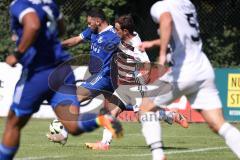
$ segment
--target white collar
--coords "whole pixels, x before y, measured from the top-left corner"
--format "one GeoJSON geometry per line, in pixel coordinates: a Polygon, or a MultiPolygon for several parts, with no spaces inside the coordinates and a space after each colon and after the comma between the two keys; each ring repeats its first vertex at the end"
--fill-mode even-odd
{"type": "Polygon", "coordinates": [[[108,25],[107,27],[97,34],[100,34],[114,27],[112,25],[108,25]]]}

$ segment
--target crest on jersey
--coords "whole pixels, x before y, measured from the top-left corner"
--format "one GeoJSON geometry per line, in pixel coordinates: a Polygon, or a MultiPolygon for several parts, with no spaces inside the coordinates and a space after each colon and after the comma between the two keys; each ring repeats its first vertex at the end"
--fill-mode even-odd
{"type": "Polygon", "coordinates": [[[98,39],[98,43],[102,43],[103,41],[103,37],[99,37],[98,39]]]}

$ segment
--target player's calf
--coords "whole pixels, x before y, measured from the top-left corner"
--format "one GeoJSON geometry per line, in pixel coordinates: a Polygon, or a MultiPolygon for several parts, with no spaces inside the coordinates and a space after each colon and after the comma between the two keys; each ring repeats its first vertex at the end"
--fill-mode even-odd
{"type": "Polygon", "coordinates": [[[12,160],[18,150],[19,146],[20,136],[20,132],[21,130],[26,124],[30,118],[30,116],[26,116],[18,117],[16,116],[15,112],[11,111],[9,113],[7,122],[6,127],[3,134],[3,141],[0,145],[0,160],[12,160]]]}

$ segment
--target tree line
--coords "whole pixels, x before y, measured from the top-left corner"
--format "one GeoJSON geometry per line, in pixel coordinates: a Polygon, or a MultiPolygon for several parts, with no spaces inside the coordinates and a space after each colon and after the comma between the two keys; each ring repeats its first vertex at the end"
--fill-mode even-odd
{"type": "MultiPolygon", "coordinates": [[[[198,17],[200,24],[201,37],[204,45],[204,51],[211,61],[214,67],[240,67],[240,23],[239,19],[240,11],[240,0],[191,0],[195,5],[198,12],[198,17]]],[[[151,19],[149,10],[151,6],[157,0],[133,0],[129,1],[125,0],[71,0],[61,1],[61,8],[65,18],[67,31],[63,39],[80,34],[83,29],[87,27],[86,20],[86,12],[93,7],[98,7],[103,9],[107,16],[111,24],[113,24],[116,17],[123,14],[130,14],[133,16],[136,26],[136,30],[140,35],[143,40],[149,40],[157,37],[157,26],[151,19]]],[[[0,3],[0,61],[3,61],[5,53],[9,53],[15,47],[11,39],[10,22],[9,18],[8,7],[11,0],[1,0],[0,3]]],[[[76,63],[83,65],[87,62],[89,50],[89,43],[85,43],[69,49],[69,52],[74,56],[81,55],[76,63]]],[[[148,51],[151,60],[154,61],[158,54],[158,49],[148,51]]]]}

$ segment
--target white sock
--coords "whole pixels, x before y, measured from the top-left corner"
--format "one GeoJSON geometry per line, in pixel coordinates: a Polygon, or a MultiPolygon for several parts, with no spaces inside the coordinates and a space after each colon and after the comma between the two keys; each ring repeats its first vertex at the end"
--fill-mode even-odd
{"type": "Polygon", "coordinates": [[[240,132],[233,126],[228,123],[224,123],[221,127],[218,133],[224,138],[226,143],[232,151],[236,154],[239,159],[240,157],[240,132]]]}
{"type": "Polygon", "coordinates": [[[111,143],[112,139],[112,133],[108,130],[105,128],[104,127],[103,133],[103,137],[101,143],[108,144],[109,145],[111,143]]]}
{"type": "Polygon", "coordinates": [[[152,152],[153,160],[163,160],[164,156],[163,150],[161,149],[154,149],[156,150],[152,150],[152,152]]]}
{"type": "Polygon", "coordinates": [[[66,129],[64,127],[61,131],[61,133],[65,139],[66,138],[68,137],[68,133],[66,129]]]}
{"type": "Polygon", "coordinates": [[[162,149],[162,145],[161,128],[160,123],[156,113],[154,112],[145,112],[147,113],[142,113],[140,119],[142,126],[142,132],[145,138],[146,142],[151,148],[153,159],[154,160],[161,160],[164,156],[164,154],[162,149]]]}

